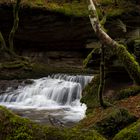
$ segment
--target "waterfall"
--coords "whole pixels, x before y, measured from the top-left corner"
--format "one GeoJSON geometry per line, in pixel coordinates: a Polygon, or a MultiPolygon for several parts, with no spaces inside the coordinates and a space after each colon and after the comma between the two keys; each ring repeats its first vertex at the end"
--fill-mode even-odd
{"type": "Polygon", "coordinates": [[[91,76],[84,76],[78,75],[74,76],[63,74],[56,74],[50,76],[38,79],[33,80],[33,84],[28,85],[24,86],[19,86],[16,90],[7,92],[5,94],[1,95],[0,96],[0,104],[11,108],[32,109],[55,109],[66,108],[69,110],[73,110],[74,113],[77,109],[85,113],[86,108],[85,105],[80,103],[81,96],[82,90],[85,86],[87,84],[91,81],[93,77],[91,76]]]}
{"type": "Polygon", "coordinates": [[[55,74],[50,76],[52,77],[50,78],[58,79],[62,79],[66,81],[69,81],[79,83],[81,84],[82,89],[90,82],[93,77],[94,76],[87,76],[79,75],[73,76],[65,74],[55,74]]]}

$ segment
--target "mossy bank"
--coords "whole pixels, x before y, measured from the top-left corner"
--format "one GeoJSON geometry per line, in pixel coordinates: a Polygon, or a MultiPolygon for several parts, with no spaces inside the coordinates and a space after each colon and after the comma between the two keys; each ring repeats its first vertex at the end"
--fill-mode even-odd
{"type": "Polygon", "coordinates": [[[22,139],[31,140],[77,140],[78,137],[78,140],[107,140],[94,130],[87,130],[89,131],[84,130],[72,129],[58,128],[46,126],[41,126],[32,122],[27,119],[21,118],[20,117],[15,115],[4,107],[1,107],[0,105],[0,136],[1,140],[24,140],[22,139]]]}

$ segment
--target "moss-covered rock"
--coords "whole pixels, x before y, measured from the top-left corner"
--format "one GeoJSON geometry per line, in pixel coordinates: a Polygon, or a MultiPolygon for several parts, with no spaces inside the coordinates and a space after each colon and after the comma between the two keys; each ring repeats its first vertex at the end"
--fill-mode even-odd
{"type": "Polygon", "coordinates": [[[19,140],[27,139],[25,140],[38,139],[45,139],[45,133],[44,135],[43,131],[40,126],[33,123],[27,119],[24,119],[19,117],[15,115],[4,107],[1,107],[0,105],[0,136],[1,140],[17,140],[21,139],[19,140]]]}
{"type": "Polygon", "coordinates": [[[20,118],[19,116],[15,115],[4,107],[0,106],[0,139],[3,140],[43,140],[107,140],[99,134],[94,130],[90,130],[86,131],[87,130],[81,130],[73,128],[74,129],[59,128],[48,126],[42,126],[34,123],[29,120],[24,118],[20,118]]]}
{"type": "Polygon", "coordinates": [[[65,129],[52,128],[50,129],[46,129],[46,140],[107,140],[98,133],[94,130],[81,130],[81,131],[77,129],[73,129],[69,130],[65,129]]]}
{"type": "Polygon", "coordinates": [[[119,91],[118,92],[116,95],[115,99],[119,100],[130,97],[130,96],[134,96],[140,93],[140,86],[133,86],[128,88],[122,89],[119,91]]]}
{"type": "Polygon", "coordinates": [[[86,103],[86,104],[88,108],[88,109],[96,107],[98,104],[99,106],[98,97],[98,90],[100,82],[100,76],[99,75],[95,75],[95,76],[91,82],[91,83],[88,84],[83,91],[83,94],[82,92],[83,98],[82,96],[81,102],[86,103]]]}
{"type": "Polygon", "coordinates": [[[3,67],[3,64],[0,63],[0,79],[3,80],[23,79],[27,79],[32,78],[30,79],[44,77],[49,75],[52,74],[60,73],[75,74],[90,74],[94,72],[91,70],[87,70],[79,68],[74,68],[60,67],[56,67],[45,64],[33,63],[29,64],[32,66],[30,68],[30,66],[26,68],[27,67],[23,67],[23,68],[11,66],[11,68],[7,67],[9,68],[3,67]]]}
{"type": "MultiPolygon", "coordinates": [[[[77,0],[69,0],[71,1],[67,0],[68,1],[63,0],[59,1],[61,0],[50,0],[52,1],[48,0],[22,0],[21,3],[22,7],[26,7],[28,6],[30,8],[35,8],[42,9],[50,11],[57,13],[60,13],[65,15],[68,16],[83,17],[88,15],[87,5],[85,0],[75,1],[77,0]]],[[[1,0],[0,3],[1,4],[13,4],[13,1],[7,0],[1,0]]]]}
{"type": "Polygon", "coordinates": [[[135,39],[134,42],[134,54],[136,58],[136,59],[139,63],[140,65],[140,39],[135,39]]]}
{"type": "Polygon", "coordinates": [[[114,140],[140,140],[140,120],[127,127],[122,130],[117,134],[115,136],[113,139],[114,140]]]}
{"type": "Polygon", "coordinates": [[[100,121],[95,123],[91,128],[92,128],[96,129],[99,133],[109,138],[112,137],[122,129],[128,125],[136,121],[137,119],[136,117],[130,114],[129,113],[127,110],[123,109],[115,109],[114,112],[113,112],[109,114],[103,119],[100,121]]]}
{"type": "Polygon", "coordinates": [[[27,70],[31,69],[32,68],[31,63],[25,60],[16,60],[18,61],[14,61],[2,63],[2,68],[5,69],[11,69],[9,70],[13,69],[17,69],[21,68],[27,70]]]}

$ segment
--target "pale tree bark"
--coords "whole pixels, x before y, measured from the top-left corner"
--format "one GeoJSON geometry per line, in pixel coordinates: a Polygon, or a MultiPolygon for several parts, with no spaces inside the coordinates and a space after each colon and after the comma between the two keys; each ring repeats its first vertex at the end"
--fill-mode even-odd
{"type": "Polygon", "coordinates": [[[95,1],[89,0],[89,7],[88,5],[89,13],[89,17],[93,28],[95,33],[98,37],[99,38],[101,43],[106,46],[109,46],[112,51],[116,54],[118,58],[122,63],[132,79],[136,84],[140,85],[140,68],[138,62],[136,62],[135,58],[129,53],[124,45],[118,43],[114,40],[103,30],[99,21],[98,15],[96,9],[94,2],[95,1]]]}

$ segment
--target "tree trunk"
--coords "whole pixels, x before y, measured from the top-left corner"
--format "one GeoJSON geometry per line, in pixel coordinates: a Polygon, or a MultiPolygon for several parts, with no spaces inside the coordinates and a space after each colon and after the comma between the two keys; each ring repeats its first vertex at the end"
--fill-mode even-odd
{"type": "Polygon", "coordinates": [[[101,56],[100,69],[100,83],[98,91],[99,101],[101,106],[104,108],[106,107],[103,100],[103,96],[105,81],[105,69],[104,71],[105,64],[105,60],[104,49],[104,45],[101,45],[101,56]]]}
{"type": "Polygon", "coordinates": [[[14,19],[13,26],[9,35],[9,46],[7,46],[3,36],[1,32],[0,33],[0,55],[2,58],[6,58],[6,59],[8,58],[10,60],[20,59],[27,60],[26,58],[19,56],[15,53],[14,48],[14,40],[13,42],[15,34],[15,33],[18,27],[19,19],[18,14],[20,6],[20,4],[21,0],[16,0],[16,2],[13,9],[13,15],[14,19]]]}
{"type": "Polygon", "coordinates": [[[136,61],[134,57],[129,53],[124,45],[118,43],[109,36],[108,35],[102,28],[98,18],[98,16],[95,6],[94,2],[91,0],[89,0],[89,7],[88,5],[89,12],[89,16],[91,23],[96,35],[97,35],[103,45],[108,46],[109,46],[112,51],[115,52],[118,57],[118,58],[123,64],[125,68],[129,74],[130,76],[136,84],[140,84],[140,69],[139,65],[136,61]]]}
{"type": "Polygon", "coordinates": [[[9,48],[11,52],[14,52],[14,44],[13,46],[14,43],[13,42],[16,30],[17,30],[19,21],[18,12],[19,12],[20,4],[21,0],[16,0],[16,3],[13,9],[13,13],[14,21],[12,29],[9,35],[9,48]]]}

